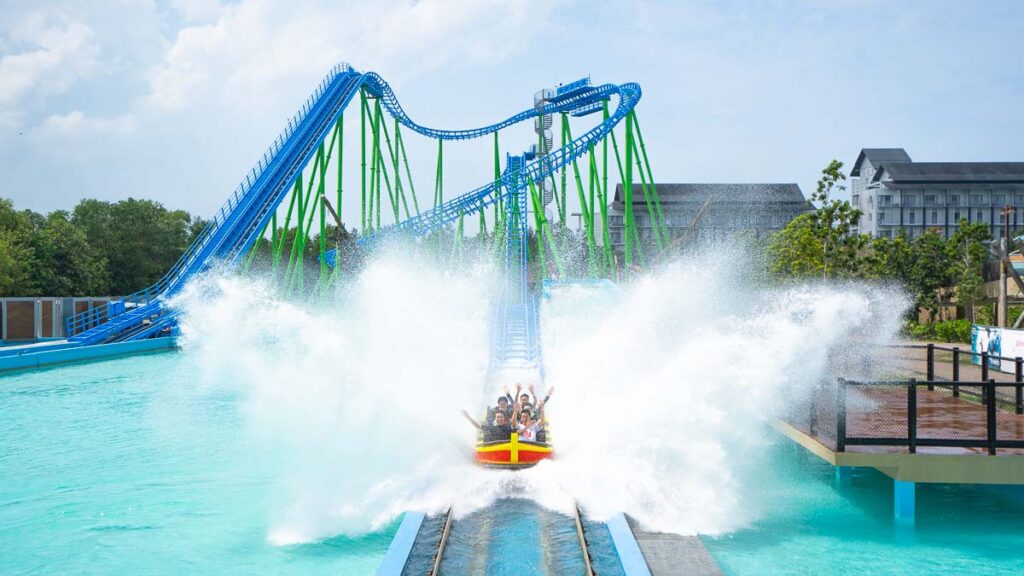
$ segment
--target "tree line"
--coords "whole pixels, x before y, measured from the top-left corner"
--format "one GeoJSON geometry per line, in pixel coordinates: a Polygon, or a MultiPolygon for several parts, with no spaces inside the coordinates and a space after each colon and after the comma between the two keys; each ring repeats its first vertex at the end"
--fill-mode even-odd
{"type": "Polygon", "coordinates": [[[984,223],[962,220],[947,241],[938,229],[929,229],[911,240],[903,229],[893,239],[852,233],[862,213],[847,201],[834,198],[834,194],[845,190],[841,161],[833,160],[823,171],[811,200],[817,209],[799,216],[772,237],[769,246],[769,269],[778,278],[858,279],[895,282],[913,294],[915,307],[935,314],[944,303],[944,288],[951,288],[958,304],[964,307],[968,319],[974,321],[974,303],[980,296],[988,250],[985,243],[991,240],[990,228],[984,223]]]}
{"type": "Polygon", "coordinates": [[[158,202],[131,198],[113,203],[92,199],[83,200],[71,211],[57,210],[44,215],[28,210],[17,210],[12,201],[0,198],[0,296],[68,296],[127,295],[155,283],[176,261],[205,225],[205,221],[182,210],[169,210],[158,202]]]}

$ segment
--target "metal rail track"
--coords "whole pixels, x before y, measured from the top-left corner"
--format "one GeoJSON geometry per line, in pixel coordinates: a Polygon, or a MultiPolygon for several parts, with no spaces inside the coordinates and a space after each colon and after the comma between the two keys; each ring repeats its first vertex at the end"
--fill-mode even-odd
{"type": "Polygon", "coordinates": [[[452,520],[452,508],[450,507],[447,512],[446,517],[438,547],[431,570],[429,571],[428,576],[438,576],[443,554],[447,543],[451,528],[452,520]]]}
{"type": "Polygon", "coordinates": [[[582,522],[580,511],[578,505],[574,504],[574,519],[580,544],[586,572],[585,571],[586,576],[595,576],[592,566],[589,551],[582,522]]]}

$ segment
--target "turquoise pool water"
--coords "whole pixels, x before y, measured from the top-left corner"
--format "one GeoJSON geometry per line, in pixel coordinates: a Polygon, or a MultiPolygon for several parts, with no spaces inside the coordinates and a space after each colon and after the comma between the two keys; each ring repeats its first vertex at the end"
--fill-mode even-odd
{"type": "Polygon", "coordinates": [[[0,574],[373,574],[390,541],[391,530],[355,539],[340,537],[313,544],[275,547],[265,540],[275,494],[271,463],[244,433],[236,399],[230,395],[200,390],[191,375],[196,373],[185,354],[165,353],[0,377],[0,574]]]}
{"type": "Polygon", "coordinates": [[[917,519],[912,527],[892,519],[892,480],[877,471],[855,469],[853,477],[838,484],[832,467],[780,438],[771,454],[772,467],[754,489],[753,502],[765,508],[761,520],[744,530],[716,538],[702,538],[727,575],[777,574],[782,575],[953,575],[1024,576],[1024,489],[957,485],[917,485],[917,519]]]}
{"type": "MultiPolygon", "coordinates": [[[[186,353],[166,353],[0,377],[0,574],[186,574],[373,574],[385,552],[395,527],[358,538],[337,537],[309,545],[275,546],[266,541],[270,517],[279,503],[273,458],[245,433],[238,397],[226,392],[201,389],[195,378],[196,369],[186,353]]],[[[918,522],[909,528],[891,520],[891,481],[876,472],[859,473],[839,487],[829,466],[779,440],[759,480],[745,485],[762,518],[747,529],[704,541],[727,575],[802,574],[912,574],[916,576],[955,574],[1024,575],[1024,491],[939,485],[918,487],[918,522]]]]}

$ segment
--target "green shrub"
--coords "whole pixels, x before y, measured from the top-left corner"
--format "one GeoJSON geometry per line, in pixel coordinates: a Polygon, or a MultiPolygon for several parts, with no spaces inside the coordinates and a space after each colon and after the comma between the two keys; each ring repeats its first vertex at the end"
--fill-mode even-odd
{"type": "Polygon", "coordinates": [[[907,321],[904,326],[904,331],[910,338],[917,339],[927,339],[933,337],[933,325],[929,323],[919,323],[912,321],[907,321]]]}
{"type": "Polygon", "coordinates": [[[993,306],[987,305],[981,305],[976,308],[975,317],[975,321],[977,324],[988,325],[994,325],[995,323],[993,306]]]}
{"type": "Polygon", "coordinates": [[[942,321],[934,324],[934,332],[937,339],[943,342],[960,342],[969,343],[971,340],[971,324],[968,320],[962,319],[957,320],[952,320],[942,321]]]}

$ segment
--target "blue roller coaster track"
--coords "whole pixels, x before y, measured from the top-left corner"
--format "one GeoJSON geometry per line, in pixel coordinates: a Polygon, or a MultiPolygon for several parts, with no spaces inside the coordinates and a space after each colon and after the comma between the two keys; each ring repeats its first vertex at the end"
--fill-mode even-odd
{"type": "MultiPolygon", "coordinates": [[[[359,73],[347,64],[338,64],[326,76],[176,264],[152,287],[67,319],[66,329],[71,345],[89,345],[143,339],[169,332],[175,326],[177,312],[168,308],[168,300],[180,292],[188,281],[214,266],[235,267],[266,228],[270,220],[352,99],[365,88],[400,124],[417,133],[437,140],[465,140],[486,136],[504,128],[545,114],[564,113],[580,116],[598,111],[613,96],[618,96],[618,105],[605,120],[560,148],[542,156],[510,156],[499,181],[489,183],[359,239],[361,246],[370,247],[391,236],[420,237],[505,198],[506,227],[507,249],[505,303],[498,316],[505,328],[496,330],[502,340],[494,343],[499,362],[537,362],[539,355],[536,334],[536,304],[526,287],[527,185],[544,179],[578,158],[606,136],[634,109],[642,94],[636,83],[590,87],[588,79],[562,87],[544,103],[485,127],[461,130],[441,130],[418,125],[406,114],[390,86],[377,73],[359,73]]],[[[324,259],[333,264],[333,251],[324,259]]]]}

